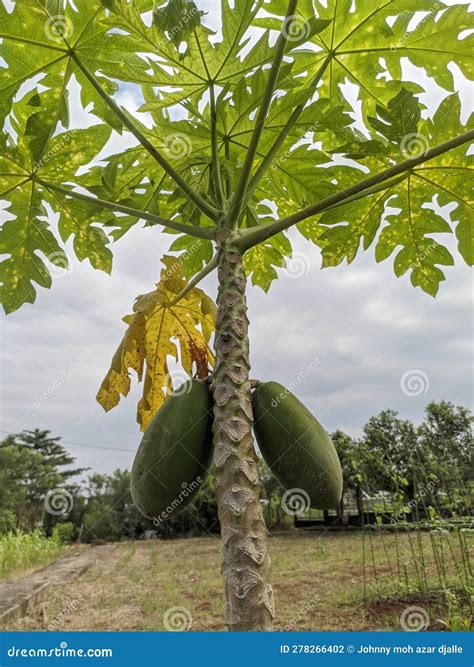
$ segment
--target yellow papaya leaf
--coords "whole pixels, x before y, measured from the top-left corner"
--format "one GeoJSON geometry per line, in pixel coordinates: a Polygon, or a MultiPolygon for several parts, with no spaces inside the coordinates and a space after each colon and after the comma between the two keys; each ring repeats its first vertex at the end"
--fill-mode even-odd
{"type": "Polygon", "coordinates": [[[215,359],[208,343],[215,329],[215,303],[201,290],[195,287],[176,303],[176,297],[186,285],[180,261],[174,257],[165,257],[159,283],[153,291],[136,297],[132,313],[122,319],[129,326],[112,360],[111,366],[102,383],[96,398],[106,411],[117,405],[121,395],[127,396],[131,383],[129,371],[134,369],[140,382],[144,377],[143,394],[138,404],[137,418],[142,430],[146,428],[153,416],[173,389],[167,361],[168,356],[180,362],[185,372],[191,377],[206,378],[215,359]]]}

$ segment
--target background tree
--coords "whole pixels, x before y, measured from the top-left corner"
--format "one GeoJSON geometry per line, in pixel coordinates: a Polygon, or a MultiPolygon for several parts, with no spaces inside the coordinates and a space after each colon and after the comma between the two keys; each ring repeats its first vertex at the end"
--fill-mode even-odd
{"type": "Polygon", "coordinates": [[[70,482],[70,478],[84,472],[85,468],[68,469],[63,467],[73,465],[76,460],[60,442],[61,438],[51,436],[49,431],[36,429],[32,431],[23,431],[18,434],[9,436],[0,443],[0,460],[2,464],[0,475],[1,488],[0,495],[0,511],[4,515],[0,521],[3,525],[3,532],[17,528],[29,530],[40,525],[49,535],[54,525],[62,515],[48,512],[46,500],[48,493],[63,489],[71,498],[79,493],[79,485],[70,482]]]}
{"type": "Polygon", "coordinates": [[[456,233],[460,257],[472,264],[472,222],[468,215],[467,148],[474,135],[461,121],[460,99],[454,90],[452,63],[468,74],[472,38],[466,6],[437,3],[428,12],[425,0],[394,0],[374,5],[364,1],[242,0],[209,4],[215,14],[220,6],[221,32],[213,36],[196,4],[172,0],[156,11],[153,0],[77,0],[63,4],[57,0],[22,0],[10,11],[0,6],[1,60],[0,123],[5,122],[0,161],[0,196],[10,202],[0,236],[2,300],[7,313],[35,299],[34,283],[50,288],[49,264],[67,266],[63,243],[71,237],[78,260],[88,259],[95,268],[111,271],[110,239],[118,239],[141,219],[175,236],[170,247],[181,261],[166,259],[157,290],[137,298],[133,313],[124,319],[129,326],[97,398],[109,410],[130,390],[130,368],[144,381],[144,395],[138,407],[139,422],[144,429],[170,390],[168,355],[180,356],[185,370],[204,378],[213,363],[211,387],[214,395],[214,458],[222,539],[226,623],[233,630],[271,629],[274,609],[266,535],[259,498],[258,469],[253,445],[248,328],[245,297],[246,276],[267,291],[292,250],[286,231],[293,227],[321,248],[324,267],[352,261],[361,247],[374,245],[377,262],[395,254],[394,269],[398,277],[409,272],[412,284],[435,296],[444,275],[441,267],[455,262],[441,235],[456,233]],[[446,96],[435,111],[426,109],[420,99],[424,84],[406,80],[402,59],[424,68],[427,77],[445,89],[446,96]],[[79,83],[82,106],[93,113],[96,124],[83,130],[70,125],[70,82],[73,77],[79,83]],[[127,84],[138,90],[151,123],[147,126],[117,103],[117,92],[127,84]],[[97,166],[91,164],[107,143],[112,131],[127,132],[136,143],[97,166]],[[196,284],[216,268],[218,281],[214,361],[209,345],[216,309],[196,284]],[[357,87],[360,119],[345,92],[346,81],[357,87]],[[431,202],[456,204],[448,219],[431,202]],[[58,235],[54,233],[47,215],[51,210],[58,215],[58,235]]]}
{"type": "Polygon", "coordinates": [[[390,410],[383,411],[377,416],[370,419],[363,429],[363,449],[371,453],[370,464],[367,468],[367,484],[370,490],[381,489],[388,491],[400,500],[411,503],[415,518],[419,518],[420,510],[426,515],[430,504],[440,515],[443,511],[450,514],[469,512],[471,500],[468,480],[472,478],[472,468],[470,464],[470,453],[472,449],[472,416],[468,409],[443,401],[429,403],[425,410],[425,418],[418,428],[409,421],[399,419],[396,413],[390,410]]]}
{"type": "Polygon", "coordinates": [[[41,452],[52,469],[56,470],[64,485],[72,477],[76,476],[88,469],[85,468],[68,469],[64,467],[73,465],[75,461],[75,457],[61,444],[61,437],[50,437],[50,430],[45,430],[35,429],[33,430],[24,430],[15,436],[15,440],[17,444],[41,452]]]}
{"type": "Polygon", "coordinates": [[[412,500],[416,494],[417,476],[419,465],[418,443],[414,426],[410,421],[399,419],[396,412],[389,410],[384,410],[377,416],[371,418],[363,428],[363,448],[370,453],[370,463],[366,467],[366,482],[369,489],[385,489],[401,500],[407,495],[408,500],[412,500]]]}
{"type": "Polygon", "coordinates": [[[262,458],[258,460],[259,473],[261,488],[261,500],[263,504],[264,514],[265,520],[267,527],[282,527],[293,523],[292,518],[287,515],[282,506],[282,499],[285,489],[271,471],[262,458]]]}
{"type": "Polygon", "coordinates": [[[357,508],[359,521],[362,525],[364,521],[363,490],[368,488],[368,480],[367,469],[370,469],[370,462],[373,457],[371,452],[365,446],[365,442],[351,437],[340,430],[338,430],[331,434],[331,438],[335,446],[339,456],[343,475],[343,493],[339,510],[340,515],[344,516],[345,504],[349,494],[353,494],[357,508]]]}
{"type": "Polygon", "coordinates": [[[69,512],[74,503],[74,498],[78,495],[80,487],[77,483],[71,482],[71,478],[79,475],[88,468],[68,468],[75,463],[75,458],[61,443],[61,437],[50,437],[50,432],[46,430],[35,429],[31,430],[24,430],[16,436],[16,441],[19,447],[28,448],[41,454],[41,463],[31,470],[31,479],[30,490],[33,506],[42,507],[41,525],[47,534],[51,534],[54,526],[63,516],[63,511],[69,512]],[[47,493],[53,494],[51,498],[47,500],[47,493]],[[59,503],[58,508],[53,507],[55,502],[59,503]],[[48,511],[51,504],[54,512],[48,511]]]}
{"type": "Polygon", "coordinates": [[[122,539],[138,538],[152,523],[144,519],[133,504],[130,491],[130,471],[117,469],[112,474],[100,474],[96,473],[88,477],[85,491],[88,498],[81,520],[81,540],[89,542],[112,541],[122,539]]]}
{"type": "Polygon", "coordinates": [[[370,497],[382,492],[388,493],[394,501],[408,507],[413,519],[429,518],[430,506],[438,516],[444,515],[470,514],[472,510],[472,466],[470,456],[472,449],[472,415],[468,409],[445,401],[432,402],[426,406],[424,420],[417,428],[408,420],[401,420],[393,410],[385,410],[373,417],[364,425],[362,438],[355,439],[338,430],[331,435],[340,457],[344,481],[344,495],[354,493],[360,519],[364,521],[363,495],[370,497]]]}
{"type": "Polygon", "coordinates": [[[19,448],[15,442],[14,436],[9,436],[4,440],[0,442],[0,532],[4,533],[18,528],[25,530],[32,529],[41,519],[42,508],[32,490],[35,472],[40,469],[44,462],[41,453],[19,448]]]}
{"type": "Polygon", "coordinates": [[[441,492],[449,499],[450,513],[472,514],[472,483],[474,479],[472,461],[473,435],[472,429],[473,417],[469,409],[444,401],[436,402],[432,401],[425,407],[425,418],[417,430],[419,445],[422,455],[422,464],[426,479],[433,481],[436,492],[431,494],[426,500],[437,506],[436,495],[441,492]]]}

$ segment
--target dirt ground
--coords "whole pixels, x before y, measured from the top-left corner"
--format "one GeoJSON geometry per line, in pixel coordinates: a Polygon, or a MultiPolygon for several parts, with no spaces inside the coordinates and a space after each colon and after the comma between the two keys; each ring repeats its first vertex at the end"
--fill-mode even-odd
{"type": "MultiPolygon", "coordinates": [[[[217,536],[184,540],[125,542],[118,544],[79,577],[65,585],[56,587],[23,618],[7,623],[3,629],[18,630],[49,630],[130,631],[185,629],[200,631],[225,629],[222,620],[222,595],[220,542],[217,536]]],[[[373,594],[373,580],[377,574],[381,581],[393,582],[393,563],[386,556],[393,553],[393,536],[381,536],[371,548],[372,564],[367,564],[367,548],[363,549],[362,535],[299,532],[270,537],[276,607],[275,627],[279,630],[365,630],[400,629],[400,614],[408,607],[421,604],[418,596],[399,593],[395,595],[373,594]]],[[[430,619],[430,629],[439,629],[437,610],[430,608],[431,603],[429,597],[423,601],[430,619]]],[[[410,559],[407,545],[402,545],[402,558],[410,559]]]]}

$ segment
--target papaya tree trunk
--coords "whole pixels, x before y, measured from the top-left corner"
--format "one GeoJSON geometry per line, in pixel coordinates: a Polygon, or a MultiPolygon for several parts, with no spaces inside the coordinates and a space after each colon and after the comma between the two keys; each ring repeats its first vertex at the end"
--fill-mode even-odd
{"type": "Polygon", "coordinates": [[[219,247],[216,341],[216,361],[211,383],[214,399],[214,418],[213,433],[217,488],[217,499],[223,547],[222,572],[224,583],[225,622],[230,630],[271,630],[274,613],[273,592],[270,581],[270,559],[267,547],[267,533],[260,502],[260,488],[257,461],[253,445],[252,426],[253,419],[251,397],[247,308],[245,294],[246,281],[241,254],[231,241],[223,241],[219,247]]]}

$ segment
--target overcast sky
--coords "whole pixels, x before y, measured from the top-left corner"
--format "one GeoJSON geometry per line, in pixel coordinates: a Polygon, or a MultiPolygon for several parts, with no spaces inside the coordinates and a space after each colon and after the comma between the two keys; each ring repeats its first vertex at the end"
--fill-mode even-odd
{"type": "MultiPolygon", "coordinates": [[[[424,406],[431,400],[445,399],[464,406],[472,406],[472,293],[471,272],[455,253],[458,266],[445,268],[447,277],[436,300],[410,285],[409,278],[395,279],[391,259],[377,266],[372,248],[349,266],[320,270],[321,260],[319,250],[296,233],[292,234],[295,252],[294,260],[266,296],[259,288],[248,287],[251,347],[252,377],[294,385],[294,392],[330,431],[339,428],[356,436],[369,417],[388,407],[398,411],[402,417],[420,422],[424,406]]],[[[88,262],[78,263],[69,247],[71,270],[55,279],[51,290],[38,289],[37,301],[2,320],[1,342],[1,434],[39,427],[61,436],[80,464],[101,472],[130,467],[141,435],[135,420],[136,404],[142,388],[135,383],[132,393],[107,415],[95,401],[96,393],[125,327],[120,318],[130,311],[136,295],[151,290],[159,275],[160,257],[167,248],[167,237],[157,228],[144,229],[137,226],[114,246],[114,268],[111,276],[92,270],[88,262]]],[[[120,101],[131,108],[138,104],[132,91],[125,92],[120,101]]],[[[216,281],[213,275],[203,285],[215,297],[216,281]]]]}

